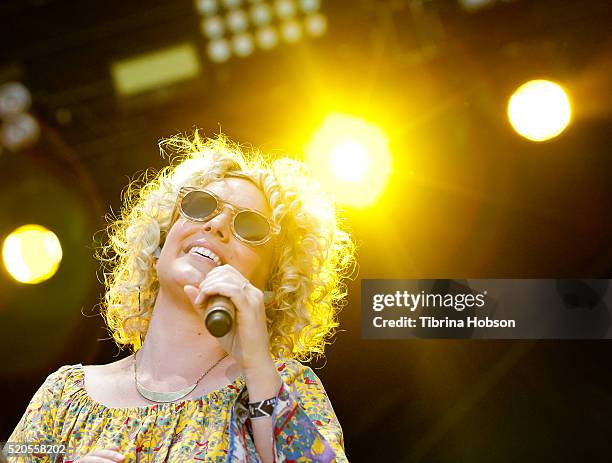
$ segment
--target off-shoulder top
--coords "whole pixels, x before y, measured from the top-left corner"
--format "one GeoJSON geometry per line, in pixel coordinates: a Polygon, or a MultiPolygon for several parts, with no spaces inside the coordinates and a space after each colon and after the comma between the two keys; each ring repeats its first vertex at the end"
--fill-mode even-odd
{"type": "MultiPolygon", "coordinates": [[[[96,449],[105,449],[115,444],[126,457],[125,463],[148,462],[152,463],[197,461],[210,462],[260,462],[255,448],[247,405],[249,395],[242,375],[232,383],[198,398],[148,406],[121,408],[111,408],[94,401],[84,389],[84,371],[81,364],[62,367],[50,375],[34,395],[8,442],[35,444],[62,444],[66,453],[55,456],[51,454],[41,453],[25,456],[9,455],[9,461],[72,462],[96,449]]],[[[274,429],[275,462],[347,462],[343,445],[342,430],[321,382],[312,369],[295,360],[285,359],[274,361],[283,381],[278,393],[272,417],[274,429]]]]}

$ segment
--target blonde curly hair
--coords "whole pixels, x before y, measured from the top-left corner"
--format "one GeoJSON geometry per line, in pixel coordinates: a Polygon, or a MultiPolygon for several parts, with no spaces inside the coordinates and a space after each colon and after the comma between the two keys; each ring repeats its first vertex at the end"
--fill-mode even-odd
{"type": "Polygon", "coordinates": [[[264,194],[272,211],[272,221],[281,228],[269,284],[274,299],[266,304],[267,324],[272,355],[306,361],[320,356],[338,326],[337,314],[344,303],[346,287],[343,281],[355,272],[355,245],[339,219],[333,204],[319,189],[303,163],[286,157],[274,160],[256,151],[246,151],[222,135],[202,140],[197,131],[192,138],[180,135],[159,142],[162,155],[169,149],[173,154],[171,164],[158,172],[148,171],[130,183],[123,194],[123,206],[119,218],[111,217],[105,230],[106,240],[95,255],[102,263],[105,291],[101,306],[101,312],[113,338],[119,347],[130,346],[133,351],[140,349],[148,327],[159,286],[155,268],[155,251],[162,246],[175,218],[175,205],[180,188],[186,186],[202,186],[225,177],[249,178],[264,194]]]}

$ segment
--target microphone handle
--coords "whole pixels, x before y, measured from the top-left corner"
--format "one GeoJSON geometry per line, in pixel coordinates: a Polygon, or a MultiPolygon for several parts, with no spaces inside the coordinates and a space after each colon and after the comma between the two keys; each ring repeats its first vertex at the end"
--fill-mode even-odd
{"type": "Polygon", "coordinates": [[[234,306],[230,299],[224,296],[217,295],[209,298],[205,315],[205,324],[209,332],[216,337],[223,337],[232,329],[235,310],[234,306]]]}

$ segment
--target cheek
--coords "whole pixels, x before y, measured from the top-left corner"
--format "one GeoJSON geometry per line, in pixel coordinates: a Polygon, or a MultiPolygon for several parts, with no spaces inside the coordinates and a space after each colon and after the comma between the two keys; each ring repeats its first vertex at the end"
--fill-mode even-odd
{"type": "Polygon", "coordinates": [[[180,248],[182,240],[186,237],[195,232],[197,228],[195,224],[185,221],[181,218],[172,226],[167,236],[164,245],[164,249],[167,245],[168,248],[180,248]]]}
{"type": "Polygon", "coordinates": [[[247,250],[240,249],[240,244],[232,252],[231,256],[227,256],[228,258],[228,263],[229,263],[241,271],[241,273],[250,272],[255,268],[257,264],[252,253],[247,250]]]}
{"type": "Polygon", "coordinates": [[[258,253],[248,250],[250,251],[245,252],[240,255],[236,255],[236,263],[240,266],[239,270],[253,282],[258,285],[262,285],[266,282],[271,270],[272,262],[271,256],[266,253],[258,253]]]}

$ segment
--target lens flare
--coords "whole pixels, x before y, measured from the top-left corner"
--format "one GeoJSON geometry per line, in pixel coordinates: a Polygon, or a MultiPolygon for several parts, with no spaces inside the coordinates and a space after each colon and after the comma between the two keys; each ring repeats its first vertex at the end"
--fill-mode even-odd
{"type": "Polygon", "coordinates": [[[391,155],[388,148],[388,141],[381,129],[357,117],[339,114],[330,114],[312,137],[305,150],[307,160],[313,172],[321,183],[340,203],[356,207],[366,207],[374,203],[384,190],[391,171],[391,155]]]}
{"type": "Polygon", "coordinates": [[[570,121],[571,115],[571,109],[568,96],[560,85],[546,80],[532,80],[519,87],[510,99],[508,106],[508,116],[511,124],[517,133],[530,140],[539,142],[548,140],[557,136],[566,128],[570,121]]]}
{"type": "Polygon", "coordinates": [[[330,166],[335,176],[344,181],[349,182],[358,182],[364,179],[370,162],[369,155],[367,149],[363,144],[355,140],[350,139],[337,142],[331,149],[330,162],[330,166]]]}
{"type": "Polygon", "coordinates": [[[3,244],[2,255],[4,265],[10,275],[19,282],[29,284],[37,284],[50,278],[56,273],[62,258],[62,248],[56,235],[51,231],[40,225],[30,224],[18,228],[8,235],[3,244]]]}

